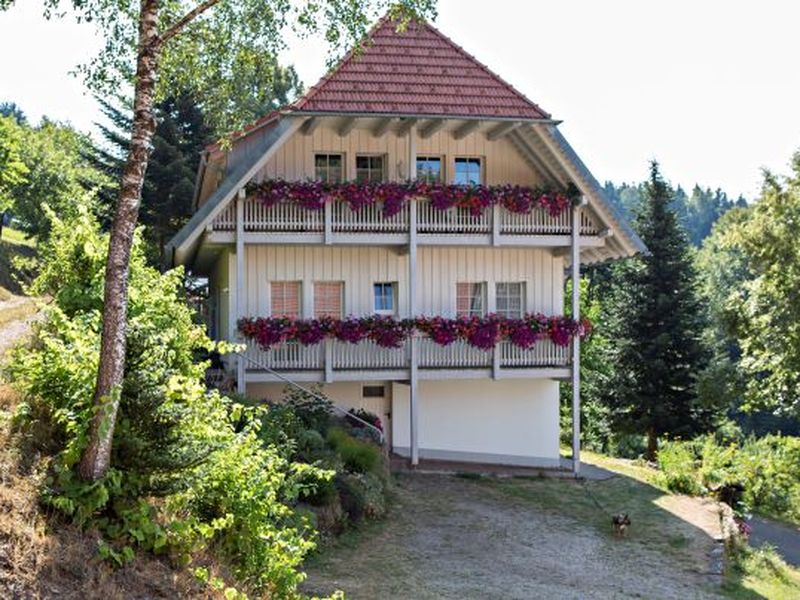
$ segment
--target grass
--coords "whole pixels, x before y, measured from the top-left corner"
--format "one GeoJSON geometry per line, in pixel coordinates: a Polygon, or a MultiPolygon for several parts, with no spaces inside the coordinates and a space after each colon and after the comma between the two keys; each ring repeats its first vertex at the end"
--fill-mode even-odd
{"type": "Polygon", "coordinates": [[[30,248],[35,248],[36,244],[34,240],[29,237],[23,231],[6,226],[3,228],[1,240],[10,244],[26,246],[30,248]]]}
{"type": "Polygon", "coordinates": [[[21,295],[23,291],[23,284],[29,283],[33,276],[33,268],[29,265],[21,265],[22,262],[29,263],[36,257],[36,244],[20,231],[9,227],[4,227],[2,237],[0,241],[0,301],[8,300],[13,295],[21,295]]]}
{"type": "MultiPolygon", "coordinates": [[[[800,598],[800,569],[787,565],[773,549],[767,545],[754,549],[744,545],[739,545],[729,550],[729,563],[724,577],[723,590],[729,597],[739,599],[753,599],[758,598],[781,599],[800,598]]],[[[635,461],[613,458],[583,450],[582,457],[586,462],[611,470],[658,489],[660,480],[657,469],[635,461]]],[[[681,548],[676,539],[674,548],[681,548]]],[[[669,546],[673,545],[673,541],[668,541],[669,546]]]]}

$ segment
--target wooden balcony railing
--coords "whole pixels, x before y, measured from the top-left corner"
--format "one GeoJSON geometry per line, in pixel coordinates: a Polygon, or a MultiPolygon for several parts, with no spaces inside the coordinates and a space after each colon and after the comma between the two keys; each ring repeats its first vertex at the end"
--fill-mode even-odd
{"type": "MultiPolygon", "coordinates": [[[[283,343],[266,351],[253,344],[248,345],[246,355],[253,361],[248,363],[247,371],[259,371],[259,367],[285,372],[319,371],[331,373],[377,371],[405,371],[410,369],[411,353],[410,349],[411,341],[407,340],[400,348],[383,348],[370,341],[353,344],[336,340],[331,340],[317,345],[303,346],[296,342],[283,343]]],[[[550,340],[541,340],[529,349],[523,349],[503,340],[492,351],[481,350],[462,341],[457,341],[447,346],[442,346],[425,337],[420,337],[415,341],[418,345],[418,369],[423,370],[452,370],[499,369],[503,371],[545,368],[567,368],[571,363],[571,346],[557,346],[550,340]]]]}
{"type": "MultiPolygon", "coordinates": [[[[546,209],[538,207],[526,214],[515,213],[499,206],[490,207],[478,215],[471,214],[469,210],[457,207],[445,210],[436,209],[429,200],[421,199],[410,202],[396,215],[385,217],[382,203],[370,204],[354,212],[345,202],[331,202],[326,204],[323,210],[306,209],[295,202],[287,201],[268,206],[253,198],[244,200],[243,231],[253,233],[300,233],[330,236],[337,234],[408,234],[411,226],[410,210],[417,210],[417,232],[422,235],[448,235],[452,234],[496,236],[569,235],[571,231],[571,210],[553,217],[546,209]]],[[[232,203],[212,221],[212,231],[236,231],[236,206],[232,203]]],[[[598,235],[598,227],[586,211],[581,211],[581,236],[598,235]]]]}

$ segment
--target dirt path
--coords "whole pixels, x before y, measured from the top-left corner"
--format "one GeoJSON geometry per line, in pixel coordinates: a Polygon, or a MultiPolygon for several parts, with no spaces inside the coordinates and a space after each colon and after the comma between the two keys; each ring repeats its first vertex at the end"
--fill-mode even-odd
{"type": "Polygon", "coordinates": [[[604,504],[621,503],[632,512],[633,528],[628,539],[614,539],[607,516],[587,498],[585,488],[573,481],[498,479],[467,480],[449,475],[401,475],[397,488],[397,501],[390,517],[381,524],[367,526],[353,540],[346,537],[310,561],[305,590],[323,595],[340,588],[353,599],[435,599],[630,598],[719,598],[717,581],[706,573],[719,522],[714,504],[682,498],[659,505],[665,497],[648,486],[626,480],[593,483],[592,494],[604,504]],[[693,514],[694,524],[679,515],[687,511],[693,514]]]}
{"type": "Polygon", "coordinates": [[[28,297],[15,296],[8,300],[0,302],[0,362],[5,355],[19,340],[30,332],[31,324],[38,318],[34,302],[28,297]]]}

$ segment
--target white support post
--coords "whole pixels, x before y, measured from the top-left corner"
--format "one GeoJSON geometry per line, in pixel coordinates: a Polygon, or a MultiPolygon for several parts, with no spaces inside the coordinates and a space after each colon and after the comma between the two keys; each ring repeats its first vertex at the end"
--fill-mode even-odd
{"type": "Polygon", "coordinates": [[[326,339],[324,343],[324,377],[325,383],[333,383],[333,341],[330,339],[326,339]]]}
{"type": "MultiPolygon", "coordinates": [[[[572,342],[572,369],[571,373],[572,393],[572,468],[574,476],[578,477],[580,473],[580,438],[581,434],[580,411],[580,337],[574,336],[572,342]]],[[[580,320],[580,241],[581,203],[575,204],[572,210],[571,245],[572,312],[572,319],[580,320]]]]}
{"type": "MultiPolygon", "coordinates": [[[[410,346],[410,460],[412,467],[419,464],[419,446],[418,442],[419,420],[418,367],[418,341],[412,334],[410,346]]],[[[408,317],[413,318],[417,313],[417,224],[418,218],[416,200],[412,198],[409,202],[409,242],[408,263],[409,267],[408,280],[408,317]]],[[[417,135],[416,126],[412,124],[408,133],[408,171],[409,181],[416,180],[416,139],[417,135]]]]}
{"type": "MultiPolygon", "coordinates": [[[[246,192],[243,187],[238,193],[236,199],[236,236],[235,240],[236,248],[236,300],[235,311],[237,323],[244,316],[245,310],[245,266],[244,225],[244,204],[246,196],[246,192]]],[[[245,393],[245,363],[243,357],[237,358],[237,391],[240,395],[245,393]]]]}
{"type": "Polygon", "coordinates": [[[501,207],[495,203],[492,207],[492,246],[499,246],[501,243],[500,235],[501,231],[501,207]]]}
{"type": "Polygon", "coordinates": [[[501,365],[501,353],[500,340],[495,345],[493,349],[492,377],[495,381],[499,376],[501,365]]]}
{"type": "Polygon", "coordinates": [[[330,202],[325,202],[324,207],[324,242],[326,246],[332,244],[332,206],[330,202]]]}

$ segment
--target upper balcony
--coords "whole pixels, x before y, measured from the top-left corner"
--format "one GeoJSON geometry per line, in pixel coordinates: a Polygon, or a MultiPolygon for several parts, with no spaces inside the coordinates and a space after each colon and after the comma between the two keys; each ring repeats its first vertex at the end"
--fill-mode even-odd
{"type": "MultiPolygon", "coordinates": [[[[237,210],[237,203],[232,203],[213,220],[208,233],[210,242],[233,243],[237,227],[237,211],[241,209],[242,230],[245,243],[408,245],[414,232],[418,245],[517,246],[550,247],[569,246],[572,227],[572,211],[568,209],[557,212],[536,205],[525,212],[515,212],[496,202],[479,211],[457,206],[442,209],[426,198],[408,199],[394,214],[388,215],[383,201],[368,203],[354,210],[349,203],[339,199],[330,200],[310,209],[295,199],[282,198],[269,205],[251,193],[237,210]]],[[[580,246],[602,246],[608,233],[599,227],[593,215],[588,210],[581,210],[580,246]]]]}

